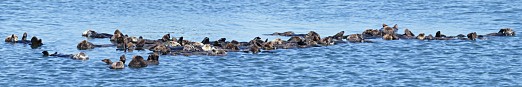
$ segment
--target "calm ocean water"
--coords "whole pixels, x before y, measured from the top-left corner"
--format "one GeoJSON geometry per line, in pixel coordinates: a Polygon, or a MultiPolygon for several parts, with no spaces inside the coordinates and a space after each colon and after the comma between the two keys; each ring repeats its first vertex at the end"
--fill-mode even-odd
{"type": "MultiPolygon", "coordinates": [[[[429,41],[407,40],[386,41],[378,39],[373,43],[353,43],[324,47],[300,49],[285,49],[270,53],[262,53],[257,55],[242,53],[230,53],[226,56],[160,56],[160,65],[136,69],[110,70],[101,60],[106,58],[117,60],[120,55],[146,55],[151,51],[136,51],[128,53],[117,51],[115,47],[99,48],[81,51],[76,49],[76,44],[86,38],[80,36],[84,30],[91,29],[101,32],[111,33],[118,28],[125,34],[133,36],[142,36],[148,39],[158,39],[167,32],[176,37],[183,36],[190,40],[199,41],[208,36],[213,40],[224,37],[232,40],[247,41],[257,36],[271,39],[280,38],[287,39],[287,37],[265,36],[261,34],[286,31],[294,31],[299,34],[314,30],[323,36],[332,35],[340,31],[345,31],[349,34],[359,33],[368,28],[380,28],[382,24],[398,24],[401,29],[409,28],[414,34],[422,33],[433,34],[438,30],[447,35],[466,34],[470,32],[481,34],[496,32],[501,28],[513,28],[519,35],[522,30],[522,0],[442,0],[436,1],[414,0],[395,0],[309,1],[280,0],[268,1],[233,1],[207,0],[189,1],[157,0],[153,1],[137,0],[103,1],[63,0],[58,1],[4,0],[0,2],[0,35],[2,39],[11,34],[20,35],[26,31],[30,36],[37,36],[43,39],[45,45],[35,50],[26,45],[0,42],[0,85],[5,86],[197,86],[359,86],[522,86],[522,43],[520,35],[513,37],[492,37],[487,40],[469,41],[454,40],[450,41],[429,41]],[[42,57],[40,52],[46,50],[64,53],[86,52],[90,56],[89,60],[84,61],[62,58],[42,57]]],[[[88,39],[97,45],[110,43],[108,39],[88,39]]]]}

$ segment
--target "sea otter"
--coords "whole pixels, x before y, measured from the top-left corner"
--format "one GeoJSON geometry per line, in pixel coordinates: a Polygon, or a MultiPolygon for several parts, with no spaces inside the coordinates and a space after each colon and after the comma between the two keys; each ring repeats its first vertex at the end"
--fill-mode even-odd
{"type": "Polygon", "coordinates": [[[364,39],[362,34],[352,34],[347,37],[347,41],[354,43],[357,43],[364,42],[364,39]]]}
{"type": "Polygon", "coordinates": [[[121,61],[113,62],[109,59],[103,59],[102,62],[107,63],[105,64],[110,65],[109,68],[112,69],[124,69],[125,65],[124,67],[125,63],[121,61]]]}
{"type": "Polygon", "coordinates": [[[24,32],[21,40],[17,42],[20,43],[29,43],[31,41],[27,40],[27,34],[28,33],[24,32]]]}
{"type": "Polygon", "coordinates": [[[116,29],[113,35],[110,40],[111,41],[117,41],[118,38],[122,38],[124,36],[123,33],[122,33],[117,29],[116,29]]]}
{"type": "Polygon", "coordinates": [[[294,36],[292,37],[288,40],[286,41],[294,43],[301,42],[303,41],[301,37],[294,36]]]}
{"type": "Polygon", "coordinates": [[[77,49],[82,50],[93,49],[95,47],[94,44],[91,43],[86,40],[81,41],[77,46],[77,49]]]}
{"type": "Polygon", "coordinates": [[[472,32],[468,34],[467,33],[468,40],[476,40],[477,36],[478,37],[476,32],[472,32]]]}
{"type": "Polygon", "coordinates": [[[154,54],[150,54],[147,59],[147,64],[150,65],[158,65],[159,63],[159,55],[156,53],[152,53],[154,54]]]}
{"type": "Polygon", "coordinates": [[[164,45],[162,44],[157,43],[159,44],[157,44],[152,48],[154,49],[150,51],[161,53],[159,54],[165,55],[169,53],[170,51],[171,50],[164,45]]]}
{"type": "Polygon", "coordinates": [[[147,63],[142,56],[136,55],[135,54],[132,59],[128,65],[129,67],[136,68],[147,67],[148,64],[147,63]]]}
{"type": "Polygon", "coordinates": [[[210,41],[211,40],[207,37],[206,37],[200,42],[203,44],[211,44],[210,41]]]}
{"type": "Polygon", "coordinates": [[[365,30],[362,34],[362,35],[365,39],[369,39],[378,38],[382,37],[382,32],[378,31],[380,30],[374,29],[369,29],[365,30]]]}
{"type": "Polygon", "coordinates": [[[227,54],[226,50],[222,49],[213,49],[211,53],[207,55],[216,56],[222,56],[227,55],[227,54]]]}
{"type": "Polygon", "coordinates": [[[225,49],[229,50],[230,51],[240,51],[239,45],[241,44],[237,41],[235,40],[230,41],[232,42],[226,44],[224,48],[225,49]]]}
{"type": "Polygon", "coordinates": [[[18,36],[17,36],[14,34],[13,34],[9,36],[5,39],[5,42],[17,42],[18,40],[18,36]]]}
{"type": "MultiPolygon", "coordinates": [[[[321,41],[321,44],[325,46],[327,46],[334,45],[335,44],[333,40],[334,40],[334,37],[330,36],[325,38],[324,37],[321,41]]],[[[342,39],[342,34],[341,37],[342,39]]]]}
{"type": "Polygon", "coordinates": [[[314,31],[310,31],[307,35],[306,33],[305,40],[306,41],[311,41],[320,42],[321,40],[321,38],[319,34],[314,31]]]}
{"type": "Polygon", "coordinates": [[[267,43],[263,43],[262,48],[262,49],[267,50],[274,50],[277,48],[275,47],[273,42],[265,42],[267,43]]]}
{"type": "Polygon", "coordinates": [[[383,28],[380,29],[380,30],[384,36],[384,34],[395,34],[398,30],[398,25],[396,24],[392,27],[387,26],[389,25],[383,24],[383,28]]]}
{"type": "Polygon", "coordinates": [[[30,42],[32,43],[30,44],[32,48],[36,48],[42,46],[43,45],[42,40],[37,38],[37,37],[34,36],[32,37],[30,42]]]}
{"type": "Polygon", "coordinates": [[[295,34],[295,33],[291,31],[286,31],[288,32],[278,33],[280,32],[275,32],[271,34],[263,34],[266,35],[270,35],[283,36],[301,36],[301,37],[306,35],[304,34],[295,34]]]}
{"type": "Polygon", "coordinates": [[[170,41],[170,34],[165,34],[162,38],[161,40],[160,38],[161,41],[166,42],[170,41]]]}
{"type": "Polygon", "coordinates": [[[254,54],[257,54],[262,51],[260,49],[258,46],[252,45],[254,46],[250,46],[249,51],[254,54]]]}
{"type": "Polygon", "coordinates": [[[416,38],[420,40],[425,40],[425,34],[424,33],[420,33],[416,38]]]}
{"type": "Polygon", "coordinates": [[[121,55],[123,56],[120,56],[120,61],[124,63],[126,62],[126,58],[125,55],[121,55]]]}
{"type": "Polygon", "coordinates": [[[383,38],[385,40],[397,40],[400,38],[394,34],[388,34],[388,33],[384,35],[383,38]]]}
{"type": "Polygon", "coordinates": [[[332,39],[336,40],[340,40],[344,39],[343,36],[344,38],[344,33],[346,32],[342,31],[338,33],[331,37],[332,39]]]}
{"type": "Polygon", "coordinates": [[[77,54],[60,54],[56,52],[52,54],[48,54],[50,53],[47,51],[43,51],[42,54],[47,57],[48,56],[61,57],[65,58],[69,58],[81,60],[88,60],[89,58],[85,53],[81,52],[77,54]]]}
{"type": "Polygon", "coordinates": [[[105,33],[98,33],[95,31],[91,30],[87,30],[83,32],[82,35],[82,36],[86,37],[95,38],[110,38],[114,35],[111,34],[105,33]]]}
{"type": "Polygon", "coordinates": [[[401,34],[403,35],[399,38],[407,39],[411,39],[415,38],[415,34],[412,33],[409,29],[405,29],[404,32],[404,34],[401,34]]]}
{"type": "Polygon", "coordinates": [[[502,28],[504,29],[500,29],[499,32],[495,33],[486,34],[489,36],[515,36],[515,31],[510,28],[502,28]]]}
{"type": "Polygon", "coordinates": [[[201,47],[203,51],[211,51],[216,48],[212,47],[210,44],[206,44],[201,47]]]}

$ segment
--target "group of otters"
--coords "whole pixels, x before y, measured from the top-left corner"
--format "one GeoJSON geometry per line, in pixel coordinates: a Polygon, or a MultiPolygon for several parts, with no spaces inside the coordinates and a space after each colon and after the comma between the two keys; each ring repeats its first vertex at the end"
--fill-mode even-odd
{"type": "MultiPolygon", "coordinates": [[[[181,37],[177,38],[171,38],[170,34],[166,34],[160,39],[155,40],[143,39],[141,36],[137,38],[131,36],[125,35],[118,30],[115,30],[114,34],[100,33],[90,30],[83,32],[82,36],[90,38],[110,38],[111,44],[107,44],[97,45],[84,40],[77,45],[77,49],[84,50],[100,47],[111,47],[116,46],[118,51],[119,50],[132,52],[134,50],[143,50],[147,49],[154,52],[145,60],[142,56],[137,55],[133,56],[128,66],[134,68],[145,67],[148,65],[155,65],[159,64],[159,55],[201,55],[220,56],[225,55],[229,52],[244,52],[256,54],[264,50],[263,52],[278,49],[304,48],[326,46],[350,42],[355,43],[371,42],[369,39],[381,38],[385,40],[411,39],[424,40],[469,40],[484,39],[488,36],[514,36],[516,32],[509,28],[500,29],[500,31],[496,33],[492,33],[485,35],[477,35],[476,31],[466,35],[460,34],[456,36],[447,36],[438,31],[437,31],[434,37],[430,34],[426,36],[424,33],[414,34],[408,29],[404,29],[404,34],[395,33],[399,30],[397,24],[392,27],[385,24],[383,24],[381,29],[368,29],[360,34],[356,34],[344,35],[344,30],[332,36],[321,38],[319,34],[313,31],[306,34],[296,34],[291,31],[284,32],[282,33],[276,32],[272,34],[264,34],[268,35],[286,36],[291,37],[289,40],[282,40],[278,38],[274,40],[270,41],[267,39],[263,40],[259,37],[256,37],[252,40],[248,42],[241,42],[234,40],[230,41],[226,41],[226,38],[222,38],[216,41],[211,41],[207,36],[200,42],[196,42],[185,40],[181,37]]],[[[26,40],[28,33],[24,33],[20,41],[17,36],[13,34],[5,39],[5,42],[14,43],[19,43],[28,44],[32,47],[38,47],[43,45],[42,40],[32,36],[31,40],[26,40]]],[[[85,53],[81,52],[77,54],[60,54],[56,52],[52,54],[46,51],[42,51],[44,56],[62,57],[83,60],[87,60],[88,57],[85,53]]],[[[119,61],[113,62],[108,59],[103,59],[102,61],[108,64],[110,69],[124,69],[126,60],[125,55],[122,55],[119,61]]]]}

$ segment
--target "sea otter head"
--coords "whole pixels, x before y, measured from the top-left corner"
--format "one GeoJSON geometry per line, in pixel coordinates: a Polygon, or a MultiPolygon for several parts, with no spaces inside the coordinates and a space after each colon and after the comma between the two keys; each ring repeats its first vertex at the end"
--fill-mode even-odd
{"type": "Polygon", "coordinates": [[[476,32],[471,32],[473,33],[469,33],[467,36],[469,40],[476,40],[476,39],[478,36],[476,32]]]}
{"type": "Polygon", "coordinates": [[[89,58],[85,53],[81,52],[79,53],[74,55],[73,57],[74,59],[85,60],[89,59],[89,58]]]}
{"type": "Polygon", "coordinates": [[[353,43],[362,42],[364,41],[363,35],[361,34],[352,34],[348,36],[347,39],[349,42],[355,42],[353,43]]]}
{"type": "Polygon", "coordinates": [[[37,38],[38,37],[33,36],[31,39],[31,46],[33,47],[37,47],[43,45],[42,40],[37,38]]]}
{"type": "Polygon", "coordinates": [[[124,63],[126,62],[126,58],[125,55],[121,55],[123,56],[120,56],[120,61],[124,63]]]}
{"type": "Polygon", "coordinates": [[[112,64],[113,62],[109,59],[104,59],[101,61],[107,64],[112,64]]]}
{"type": "Polygon", "coordinates": [[[162,38],[161,40],[165,42],[170,41],[170,34],[165,34],[162,38]]]}
{"type": "Polygon", "coordinates": [[[384,40],[398,40],[398,37],[396,35],[392,34],[385,34],[383,37],[384,40]]]}
{"type": "Polygon", "coordinates": [[[214,49],[214,47],[213,47],[209,44],[205,44],[201,47],[203,50],[204,51],[210,51],[214,49]]]}
{"type": "Polygon", "coordinates": [[[420,33],[417,37],[417,39],[421,40],[425,40],[425,34],[424,33],[420,33]]]}
{"type": "Polygon", "coordinates": [[[497,33],[503,36],[514,36],[515,35],[515,31],[514,31],[510,28],[506,28],[502,29],[499,29],[501,30],[497,33]]]}
{"type": "Polygon", "coordinates": [[[77,46],[78,49],[83,50],[90,49],[94,48],[94,45],[86,40],[84,40],[80,42],[77,46]]]}
{"type": "Polygon", "coordinates": [[[28,33],[24,32],[22,37],[22,41],[26,41],[27,39],[27,34],[28,33]]]}
{"type": "Polygon", "coordinates": [[[84,31],[82,34],[82,36],[88,37],[93,35],[97,33],[96,32],[92,30],[89,29],[89,30],[84,31]]]}

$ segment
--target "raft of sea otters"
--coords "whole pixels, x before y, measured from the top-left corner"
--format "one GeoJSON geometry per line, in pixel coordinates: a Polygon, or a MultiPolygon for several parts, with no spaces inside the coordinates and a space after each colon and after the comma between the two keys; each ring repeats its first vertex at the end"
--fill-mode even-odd
{"type": "MultiPolygon", "coordinates": [[[[225,38],[221,38],[215,41],[211,41],[207,36],[201,42],[197,42],[185,40],[181,37],[177,38],[167,34],[160,39],[155,40],[151,39],[145,39],[139,35],[139,37],[129,36],[117,30],[112,34],[100,33],[90,30],[83,32],[82,36],[90,38],[110,38],[111,44],[94,44],[84,40],[77,45],[77,49],[82,50],[93,49],[101,47],[117,47],[117,50],[128,52],[132,52],[134,50],[148,50],[153,51],[146,60],[140,55],[133,56],[131,61],[128,63],[128,67],[136,68],[159,64],[159,55],[182,55],[186,56],[195,55],[199,55],[220,56],[227,55],[227,52],[243,52],[256,54],[262,52],[279,49],[305,48],[326,46],[340,44],[349,42],[352,43],[358,43],[373,42],[368,39],[374,39],[381,38],[385,40],[413,39],[422,40],[469,40],[484,39],[489,36],[515,36],[515,31],[509,28],[500,29],[500,31],[496,33],[492,33],[485,35],[479,35],[475,32],[468,33],[467,35],[461,34],[454,36],[448,36],[443,34],[439,31],[436,32],[434,36],[430,34],[426,36],[423,32],[416,35],[408,29],[404,29],[404,34],[396,34],[399,29],[397,25],[391,27],[385,24],[383,24],[381,29],[368,29],[359,34],[344,35],[344,30],[334,35],[321,38],[319,34],[313,31],[306,34],[296,34],[291,31],[284,32],[282,33],[276,32],[272,34],[264,34],[266,35],[289,36],[290,40],[283,40],[278,38],[270,41],[267,39],[263,40],[259,37],[256,37],[248,42],[241,42],[234,40],[229,41],[225,38]]],[[[33,36],[31,40],[26,40],[28,33],[24,33],[20,41],[14,33],[5,39],[5,42],[12,43],[30,44],[33,49],[43,45],[42,40],[34,36],[33,36]]],[[[54,57],[61,57],[82,60],[86,60],[89,58],[85,53],[81,52],[77,54],[63,54],[56,52],[51,54],[47,51],[43,51],[43,56],[54,57]]],[[[114,62],[109,59],[103,59],[102,61],[109,65],[109,68],[114,69],[124,69],[126,60],[125,55],[122,55],[119,61],[114,62]]]]}

